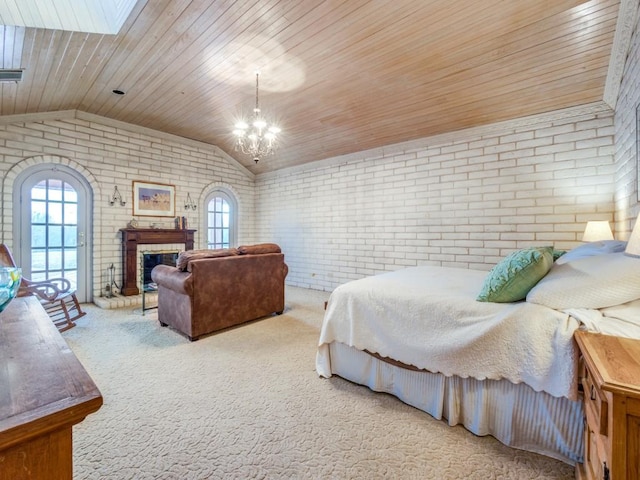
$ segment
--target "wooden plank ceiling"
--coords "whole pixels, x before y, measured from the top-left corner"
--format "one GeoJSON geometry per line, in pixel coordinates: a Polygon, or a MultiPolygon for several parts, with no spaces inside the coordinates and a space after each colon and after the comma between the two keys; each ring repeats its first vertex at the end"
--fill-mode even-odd
{"type": "Polygon", "coordinates": [[[297,0],[140,0],[117,36],[8,26],[0,28],[3,68],[25,68],[23,82],[2,84],[0,115],[76,109],[217,145],[256,174],[413,139],[602,100],[620,0],[363,0],[335,1],[297,0]],[[277,120],[283,131],[279,152],[254,164],[251,158],[233,150],[232,127],[237,117],[250,114],[255,102],[255,70],[260,69],[260,104],[266,116],[277,120]],[[113,95],[112,89],[123,89],[125,96],[113,95]]]}

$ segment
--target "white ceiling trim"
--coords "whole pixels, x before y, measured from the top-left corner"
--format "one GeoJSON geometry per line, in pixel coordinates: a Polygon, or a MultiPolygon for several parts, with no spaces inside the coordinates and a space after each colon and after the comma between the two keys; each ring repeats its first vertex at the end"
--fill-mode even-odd
{"type": "Polygon", "coordinates": [[[138,0],[5,0],[0,3],[0,24],[5,25],[30,27],[48,29],[74,31],[103,34],[117,34],[138,0]]]}

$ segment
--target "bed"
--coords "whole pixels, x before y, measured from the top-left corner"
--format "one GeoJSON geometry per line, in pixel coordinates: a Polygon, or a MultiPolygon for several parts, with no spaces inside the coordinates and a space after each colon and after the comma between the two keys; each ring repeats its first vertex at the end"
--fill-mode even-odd
{"type": "Polygon", "coordinates": [[[389,393],[403,401],[453,425],[461,424],[476,435],[492,435],[506,445],[546,455],[573,464],[583,460],[583,409],[578,388],[579,357],[572,334],[579,328],[640,338],[640,260],[623,255],[624,242],[609,241],[586,244],[567,253],[564,259],[552,249],[543,250],[538,247],[522,250],[529,256],[546,257],[531,279],[530,264],[520,272],[511,264],[505,273],[498,268],[513,255],[508,256],[490,272],[445,267],[423,266],[407,268],[349,282],[336,288],[330,297],[321,330],[316,359],[316,370],[321,377],[339,376],[377,391],[389,393]],[[477,301],[496,279],[509,282],[518,275],[520,301],[477,301]]]}

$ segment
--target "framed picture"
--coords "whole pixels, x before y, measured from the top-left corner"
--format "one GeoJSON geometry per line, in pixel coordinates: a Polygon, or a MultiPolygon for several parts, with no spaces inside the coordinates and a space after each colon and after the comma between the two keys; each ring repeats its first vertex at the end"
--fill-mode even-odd
{"type": "Polygon", "coordinates": [[[175,217],[175,186],[171,185],[133,181],[133,216],[175,217]]]}

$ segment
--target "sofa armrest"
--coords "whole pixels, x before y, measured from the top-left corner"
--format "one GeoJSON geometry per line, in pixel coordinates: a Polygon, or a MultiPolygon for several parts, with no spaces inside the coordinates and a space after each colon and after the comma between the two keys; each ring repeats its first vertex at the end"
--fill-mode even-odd
{"type": "Polygon", "coordinates": [[[183,272],[174,267],[166,265],[156,265],[151,272],[151,279],[159,286],[165,287],[177,293],[188,295],[192,295],[193,291],[193,283],[192,274],[188,272],[183,272]]]}

